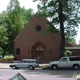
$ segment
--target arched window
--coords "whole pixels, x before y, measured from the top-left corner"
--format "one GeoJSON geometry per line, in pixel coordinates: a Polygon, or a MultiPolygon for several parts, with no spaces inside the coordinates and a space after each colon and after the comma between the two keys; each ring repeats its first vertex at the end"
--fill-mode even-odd
{"type": "Polygon", "coordinates": [[[36,29],[37,31],[41,31],[41,26],[37,26],[36,29]]]}
{"type": "Polygon", "coordinates": [[[43,48],[40,46],[39,45],[36,49],[36,51],[43,51],[43,48]]]}
{"type": "Polygon", "coordinates": [[[19,55],[20,55],[20,49],[18,47],[16,50],[16,54],[19,55]]]}

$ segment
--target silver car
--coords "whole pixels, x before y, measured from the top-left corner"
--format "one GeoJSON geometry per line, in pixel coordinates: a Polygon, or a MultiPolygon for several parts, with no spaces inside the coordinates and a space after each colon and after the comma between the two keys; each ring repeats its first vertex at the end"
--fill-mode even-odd
{"type": "Polygon", "coordinates": [[[39,67],[39,65],[36,60],[37,59],[22,59],[22,61],[16,63],[12,63],[8,66],[14,69],[24,68],[28,68],[29,70],[33,70],[37,67],[39,67]]]}

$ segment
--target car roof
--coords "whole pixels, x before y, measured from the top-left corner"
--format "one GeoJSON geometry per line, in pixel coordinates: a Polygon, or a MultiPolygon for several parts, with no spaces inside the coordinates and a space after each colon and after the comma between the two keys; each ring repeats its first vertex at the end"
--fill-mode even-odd
{"type": "Polygon", "coordinates": [[[80,57],[80,56],[69,56],[65,57],[62,58],[73,58],[80,57]]]}
{"type": "Polygon", "coordinates": [[[73,57],[79,57],[80,59],[80,56],[70,56],[70,58],[73,57]]]}
{"type": "Polygon", "coordinates": [[[22,61],[36,61],[36,59],[22,59],[22,61]]]}

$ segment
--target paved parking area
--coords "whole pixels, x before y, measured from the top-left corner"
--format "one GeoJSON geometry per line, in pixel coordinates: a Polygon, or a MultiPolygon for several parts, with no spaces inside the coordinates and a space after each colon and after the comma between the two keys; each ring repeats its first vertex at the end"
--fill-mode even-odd
{"type": "Polygon", "coordinates": [[[80,71],[75,70],[77,71],[73,70],[41,70],[37,69],[35,70],[21,69],[18,70],[14,69],[15,70],[11,69],[0,69],[0,80],[8,80],[15,76],[15,75],[19,73],[23,76],[28,80],[74,80],[73,75],[73,73],[78,72],[76,73],[80,73],[80,71]]]}
{"type": "MultiPolygon", "coordinates": [[[[15,68],[14,70],[10,68],[9,69],[9,64],[11,63],[0,63],[0,80],[8,80],[14,76],[18,73],[19,73],[24,76],[27,80],[76,80],[73,78],[73,74],[76,73],[80,74],[80,70],[46,70],[38,69],[34,70],[22,69],[16,70],[15,68]]],[[[40,66],[46,65],[44,64],[40,64],[40,66]]]]}

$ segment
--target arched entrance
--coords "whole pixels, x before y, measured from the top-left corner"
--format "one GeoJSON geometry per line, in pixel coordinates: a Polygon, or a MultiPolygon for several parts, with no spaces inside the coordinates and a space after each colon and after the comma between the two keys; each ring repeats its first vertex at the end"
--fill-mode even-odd
{"type": "Polygon", "coordinates": [[[34,58],[38,60],[38,62],[43,62],[45,59],[45,54],[44,54],[46,49],[45,45],[43,43],[39,42],[37,43],[35,43],[32,48],[32,55],[31,55],[33,59],[34,59],[34,58]]]}

